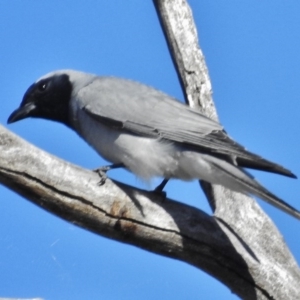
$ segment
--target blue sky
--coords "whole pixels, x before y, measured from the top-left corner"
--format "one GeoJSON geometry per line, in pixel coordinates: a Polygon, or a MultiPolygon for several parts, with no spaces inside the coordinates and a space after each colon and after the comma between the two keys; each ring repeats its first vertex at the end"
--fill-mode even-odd
{"type": "MultiPolygon", "coordinates": [[[[250,1],[190,0],[199,34],[201,46],[206,58],[212,82],[215,101],[221,122],[230,135],[250,150],[287,167],[300,177],[299,149],[300,145],[300,132],[299,119],[300,111],[299,90],[300,68],[300,2],[296,0],[250,1]]],[[[0,191],[1,216],[0,221],[0,297],[42,297],[46,299],[208,299],[237,299],[229,289],[208,275],[187,264],[159,256],[134,247],[106,239],[72,225],[52,215],[1,186],[0,191]]],[[[140,81],[160,89],[183,101],[182,93],[152,2],[135,0],[40,1],[2,0],[0,4],[0,58],[1,105],[0,123],[5,126],[8,115],[18,106],[27,87],[43,74],[56,69],[70,68],[103,75],[115,75],[140,81]]],[[[73,132],[61,125],[49,121],[28,119],[9,126],[10,130],[46,151],[80,166],[91,169],[106,164],[93,150],[73,132]]],[[[252,172],[261,183],[292,205],[300,209],[300,181],[261,172],[252,172]]],[[[274,220],[296,259],[300,263],[300,222],[258,200],[268,215],[274,220]]],[[[174,181],[167,186],[167,196],[210,212],[207,202],[197,183],[185,183],[174,181]]],[[[109,176],[132,185],[147,188],[139,179],[125,171],[112,171],[109,176]]]]}

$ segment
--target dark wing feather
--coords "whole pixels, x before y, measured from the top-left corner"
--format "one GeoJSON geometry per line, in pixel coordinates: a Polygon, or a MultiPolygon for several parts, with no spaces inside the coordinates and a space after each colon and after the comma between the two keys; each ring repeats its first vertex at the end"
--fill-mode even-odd
{"type": "Polygon", "coordinates": [[[252,168],[277,173],[295,178],[296,176],[286,169],[272,162],[266,160],[257,155],[247,151],[244,147],[232,140],[225,132],[220,124],[206,117],[197,111],[161,92],[145,85],[132,81],[111,77],[98,77],[91,84],[80,90],[77,96],[80,103],[80,107],[86,111],[91,117],[102,123],[120,130],[128,131],[134,134],[164,139],[186,145],[198,151],[209,153],[223,157],[242,167],[252,168]]]}

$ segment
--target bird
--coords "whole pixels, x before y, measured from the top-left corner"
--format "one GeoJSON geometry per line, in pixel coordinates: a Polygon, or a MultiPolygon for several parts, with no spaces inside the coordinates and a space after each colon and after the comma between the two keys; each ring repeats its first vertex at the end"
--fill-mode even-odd
{"type": "MultiPolygon", "coordinates": [[[[258,197],[296,218],[300,220],[300,212],[296,209],[272,193],[251,176],[244,168],[255,169],[279,174],[293,178],[297,178],[290,170],[248,151],[228,135],[221,124],[207,117],[198,111],[170,96],[156,89],[141,83],[126,79],[109,76],[99,76],[75,70],[66,69],[51,72],[41,77],[30,86],[25,93],[19,107],[11,113],[7,121],[9,124],[29,117],[46,119],[62,123],[76,132],[105,159],[112,163],[111,168],[122,166],[144,180],[150,180],[154,177],[161,177],[165,179],[159,187],[161,191],[168,180],[173,178],[189,181],[196,179],[223,186],[237,192],[258,197]]],[[[103,167],[104,171],[110,169],[103,167]]]]}

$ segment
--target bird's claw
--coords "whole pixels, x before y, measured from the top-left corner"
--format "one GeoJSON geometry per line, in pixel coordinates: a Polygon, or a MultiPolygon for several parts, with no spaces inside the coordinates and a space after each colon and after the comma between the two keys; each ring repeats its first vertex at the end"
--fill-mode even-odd
{"type": "Polygon", "coordinates": [[[165,187],[169,180],[170,179],[165,178],[154,190],[156,192],[163,192],[164,187],[165,187]]]}
{"type": "Polygon", "coordinates": [[[158,196],[161,200],[163,203],[166,199],[166,195],[168,195],[163,190],[167,183],[168,183],[169,179],[165,178],[164,177],[163,181],[151,192],[158,196]]]}
{"type": "Polygon", "coordinates": [[[104,166],[101,167],[93,170],[95,172],[99,175],[100,179],[99,183],[98,184],[99,186],[103,185],[108,177],[107,178],[106,172],[112,169],[114,169],[123,167],[125,166],[121,163],[117,164],[115,164],[104,166]]]}
{"type": "Polygon", "coordinates": [[[106,166],[102,167],[92,170],[94,171],[92,172],[96,172],[99,175],[100,179],[98,183],[99,186],[101,186],[105,184],[107,177],[106,172],[110,169],[106,166]]]}
{"type": "Polygon", "coordinates": [[[158,189],[154,189],[152,192],[154,195],[158,197],[161,202],[164,202],[165,201],[167,197],[167,193],[158,189]]]}

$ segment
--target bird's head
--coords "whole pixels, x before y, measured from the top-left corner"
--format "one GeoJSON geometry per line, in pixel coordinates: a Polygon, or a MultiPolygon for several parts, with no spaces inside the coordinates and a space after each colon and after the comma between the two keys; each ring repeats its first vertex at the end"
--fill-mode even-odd
{"type": "Polygon", "coordinates": [[[42,118],[60,122],[70,126],[69,118],[70,112],[70,102],[72,98],[84,86],[93,80],[96,75],[87,74],[82,72],[70,70],[62,70],[58,71],[52,72],[45,75],[39,79],[28,88],[19,107],[10,115],[7,121],[9,124],[29,117],[38,118],[42,118]]]}
{"type": "Polygon", "coordinates": [[[9,117],[7,122],[12,123],[28,117],[43,118],[66,123],[69,113],[69,104],[73,88],[71,83],[69,74],[65,72],[59,71],[50,73],[44,76],[31,85],[27,90],[20,105],[9,117]]]}

